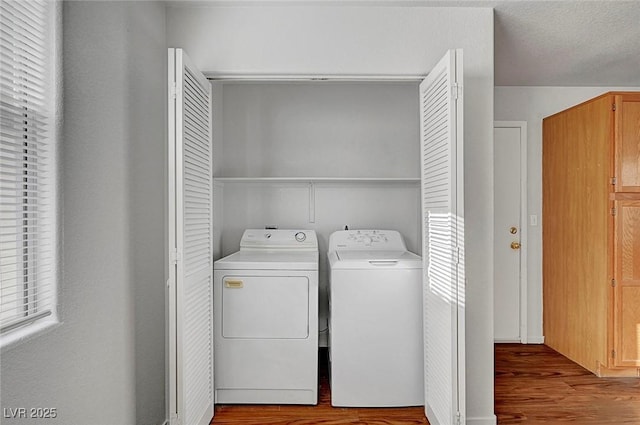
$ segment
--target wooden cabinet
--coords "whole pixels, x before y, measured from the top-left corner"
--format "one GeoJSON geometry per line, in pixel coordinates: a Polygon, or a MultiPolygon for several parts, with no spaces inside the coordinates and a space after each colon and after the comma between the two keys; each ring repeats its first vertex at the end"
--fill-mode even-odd
{"type": "Polygon", "coordinates": [[[626,367],[640,366],[640,195],[635,195],[636,199],[614,201],[616,214],[614,218],[615,235],[614,256],[615,260],[614,269],[614,277],[615,281],[614,294],[613,320],[615,327],[613,331],[615,355],[613,357],[615,366],[626,367]]]}
{"type": "Polygon", "coordinates": [[[640,93],[634,93],[632,94],[618,94],[614,96],[615,114],[615,175],[616,179],[615,192],[640,192],[640,93]]]}
{"type": "Polygon", "coordinates": [[[640,93],[611,92],[544,119],[543,124],[543,311],[545,343],[552,348],[599,376],[636,376],[640,374],[640,93]]]}

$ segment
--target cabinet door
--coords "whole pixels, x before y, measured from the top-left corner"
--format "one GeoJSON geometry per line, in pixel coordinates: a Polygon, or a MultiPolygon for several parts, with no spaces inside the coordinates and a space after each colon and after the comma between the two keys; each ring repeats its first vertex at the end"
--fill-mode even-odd
{"type": "Polygon", "coordinates": [[[614,289],[614,341],[615,347],[614,366],[640,366],[640,195],[636,200],[624,200],[616,201],[615,232],[615,249],[614,247],[616,285],[614,289]]]}
{"type": "Polygon", "coordinates": [[[615,188],[615,192],[640,192],[640,93],[630,93],[630,94],[615,95],[615,173],[617,181],[615,188]]]}

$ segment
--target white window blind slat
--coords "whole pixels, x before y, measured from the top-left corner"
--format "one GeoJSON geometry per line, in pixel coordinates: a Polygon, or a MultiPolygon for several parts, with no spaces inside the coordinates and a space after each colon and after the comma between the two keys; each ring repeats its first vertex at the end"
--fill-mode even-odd
{"type": "Polygon", "coordinates": [[[23,309],[27,309],[32,310],[37,309],[40,299],[51,295],[52,290],[40,291],[32,287],[28,287],[24,288],[17,288],[14,292],[2,293],[3,300],[0,306],[17,303],[23,309]]]}
{"type": "Polygon", "coordinates": [[[44,16],[46,16],[46,9],[43,5],[38,2],[24,1],[19,1],[17,5],[13,6],[21,12],[19,12],[21,16],[27,18],[26,25],[30,26],[33,30],[37,32],[41,32],[44,24],[45,24],[44,16]]]}
{"type": "Polygon", "coordinates": [[[0,85],[0,90],[2,90],[6,93],[13,94],[13,96],[16,101],[16,106],[24,108],[24,101],[30,101],[36,103],[41,103],[44,101],[45,97],[42,90],[34,90],[27,84],[25,84],[21,78],[16,77],[12,82],[7,78],[2,79],[0,85]]]}
{"type": "MultiPolygon", "coordinates": [[[[8,26],[19,29],[12,33],[8,33],[15,38],[44,38],[44,33],[43,28],[45,25],[45,21],[41,15],[45,15],[47,11],[34,12],[22,7],[23,2],[17,1],[0,3],[0,8],[7,19],[3,23],[5,27],[8,26]]],[[[36,49],[44,50],[44,45],[37,45],[36,49]]]]}
{"type": "Polygon", "coordinates": [[[18,82],[22,87],[26,87],[41,94],[43,98],[46,91],[46,89],[42,82],[34,82],[33,79],[34,75],[28,69],[20,68],[13,68],[16,69],[12,72],[8,72],[7,70],[1,70],[0,74],[3,80],[9,80],[18,82]]]}
{"type": "Polygon", "coordinates": [[[42,2],[24,2],[19,6],[35,14],[39,14],[43,13],[44,5],[42,2]]]}
{"type": "Polygon", "coordinates": [[[0,336],[55,314],[57,293],[55,270],[55,191],[53,120],[51,80],[53,69],[52,53],[53,49],[49,26],[54,8],[50,2],[35,0],[29,2],[5,1],[0,4],[0,259],[0,336]]]}
{"type": "Polygon", "coordinates": [[[26,2],[22,1],[15,5],[12,5],[12,7],[22,11],[20,16],[31,16],[33,21],[37,21],[41,20],[46,11],[43,2],[36,1],[30,2],[26,2]]]}
{"type": "MultiPolygon", "coordinates": [[[[45,87],[39,80],[37,77],[41,71],[41,67],[35,67],[20,61],[14,60],[14,55],[9,52],[5,52],[5,47],[0,47],[0,60],[7,63],[7,65],[11,66],[16,74],[17,75],[27,81],[32,85],[43,88],[45,87]]],[[[7,73],[5,75],[8,77],[14,77],[9,71],[2,70],[7,73]]]]}
{"type": "Polygon", "coordinates": [[[39,35],[29,34],[25,32],[22,34],[17,33],[25,28],[6,20],[0,28],[0,40],[3,41],[3,54],[19,59],[19,63],[24,59],[28,59],[30,63],[40,68],[44,68],[46,61],[46,51],[41,47],[44,38],[39,35]]]}
{"type": "MultiPolygon", "coordinates": [[[[19,127],[24,124],[25,116],[24,112],[18,112],[15,105],[6,103],[0,100],[0,120],[2,120],[2,127],[0,131],[3,134],[12,134],[12,130],[16,127],[23,131],[24,127],[19,127]]],[[[38,125],[43,127],[47,125],[46,121],[46,117],[33,114],[28,116],[33,129],[37,129],[38,125]]],[[[34,141],[30,142],[34,144],[34,141]]]]}
{"type": "MultiPolygon", "coordinates": [[[[8,276],[12,274],[16,276],[21,275],[24,273],[31,273],[38,274],[38,269],[34,267],[30,268],[21,269],[21,268],[17,270],[11,271],[6,272],[8,276]]],[[[2,294],[11,293],[24,288],[24,285],[20,284],[21,285],[16,285],[7,287],[2,289],[2,294]]],[[[52,289],[46,289],[34,287],[33,293],[49,293],[52,289]]],[[[4,304],[5,300],[3,298],[2,303],[4,304]]],[[[30,292],[29,295],[33,295],[30,292]]]]}

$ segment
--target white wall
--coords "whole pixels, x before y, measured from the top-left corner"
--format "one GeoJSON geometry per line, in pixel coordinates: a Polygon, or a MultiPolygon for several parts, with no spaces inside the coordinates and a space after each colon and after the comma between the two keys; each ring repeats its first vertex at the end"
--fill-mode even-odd
{"type": "MultiPolygon", "coordinates": [[[[159,424],[164,421],[164,200],[163,196],[165,72],[166,48],[164,35],[165,5],[155,2],[63,2],[64,121],[62,137],[63,260],[60,303],[62,325],[50,332],[17,346],[2,354],[2,408],[57,407],[57,418],[45,420],[52,424],[87,424],[96,425],[159,424]]],[[[3,420],[3,424],[41,423],[42,419],[3,420]]]]}
{"type": "Polygon", "coordinates": [[[528,184],[527,203],[527,215],[537,215],[539,219],[536,227],[528,226],[528,276],[527,310],[528,320],[527,326],[529,342],[543,342],[542,315],[542,127],[542,119],[553,114],[609,91],[618,90],[640,90],[640,88],[600,87],[507,87],[495,87],[495,120],[527,121],[527,180],[528,184]]]}
{"type": "Polygon", "coordinates": [[[222,151],[223,162],[217,176],[236,177],[281,177],[285,176],[344,177],[419,177],[419,157],[418,84],[414,82],[388,83],[307,82],[303,83],[225,83],[223,89],[223,118],[224,140],[222,151]]]}
{"type": "Polygon", "coordinates": [[[467,344],[466,376],[467,384],[467,424],[495,424],[493,412],[493,254],[493,147],[493,10],[480,8],[454,8],[312,5],[280,5],[191,7],[180,5],[168,8],[167,30],[169,46],[184,48],[196,65],[205,72],[241,74],[283,74],[344,75],[425,74],[449,48],[465,49],[465,213],[467,284],[466,302],[467,344]]]}
{"type": "Polygon", "coordinates": [[[166,143],[167,78],[166,8],[163,2],[129,1],[128,36],[127,85],[125,95],[129,102],[127,123],[129,127],[128,177],[129,191],[128,196],[130,221],[129,240],[131,268],[130,274],[131,284],[134,290],[136,414],[136,425],[161,425],[166,418],[165,399],[165,282],[166,190],[167,168],[166,143]]]}

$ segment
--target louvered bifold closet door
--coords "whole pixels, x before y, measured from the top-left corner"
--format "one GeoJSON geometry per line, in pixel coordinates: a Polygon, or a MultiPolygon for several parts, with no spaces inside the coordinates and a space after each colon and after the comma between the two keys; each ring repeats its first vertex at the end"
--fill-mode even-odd
{"type": "Polygon", "coordinates": [[[462,69],[462,52],[451,50],[437,65],[420,85],[421,125],[421,181],[423,240],[423,295],[425,359],[425,412],[431,425],[445,425],[464,423],[464,256],[462,166],[462,77],[455,72],[462,69]]]}
{"type": "Polygon", "coordinates": [[[175,231],[169,246],[174,249],[172,261],[175,272],[175,340],[176,345],[175,370],[175,423],[182,425],[195,425],[208,424],[213,416],[213,373],[212,280],[213,276],[212,259],[213,216],[212,211],[212,162],[211,99],[211,87],[209,82],[193,65],[181,49],[170,49],[170,59],[173,52],[175,67],[174,84],[170,85],[170,105],[173,97],[175,122],[170,125],[170,131],[174,136],[169,168],[175,168],[170,197],[174,196],[170,220],[175,221],[175,231]]]}

